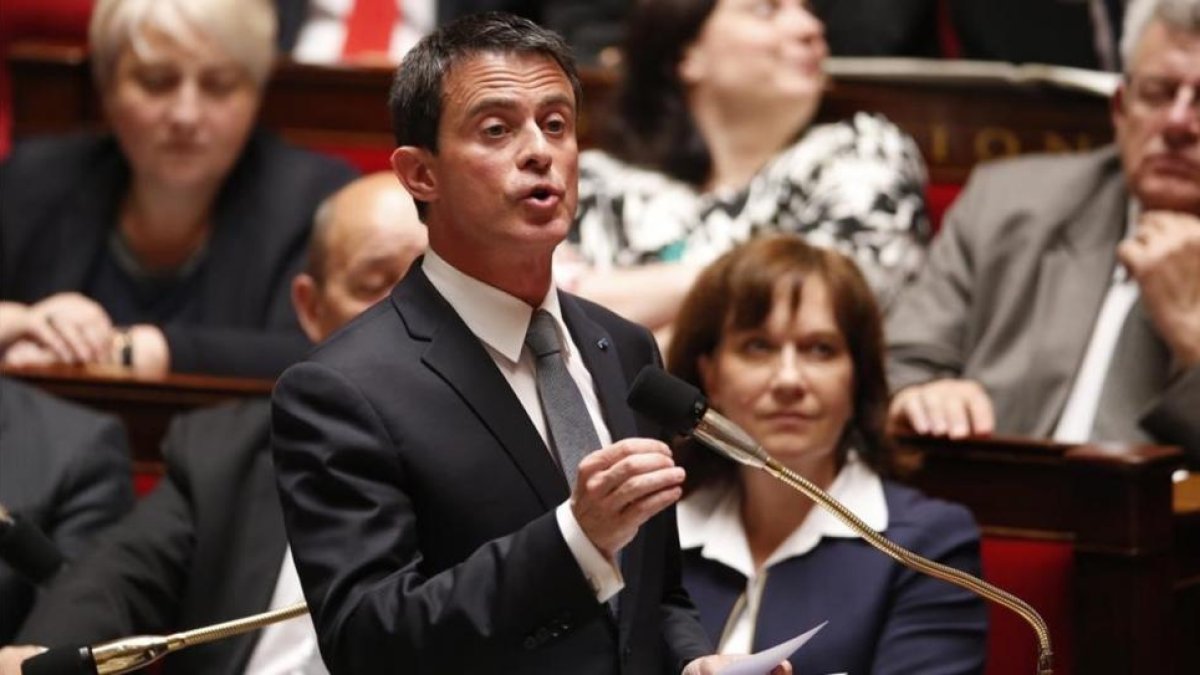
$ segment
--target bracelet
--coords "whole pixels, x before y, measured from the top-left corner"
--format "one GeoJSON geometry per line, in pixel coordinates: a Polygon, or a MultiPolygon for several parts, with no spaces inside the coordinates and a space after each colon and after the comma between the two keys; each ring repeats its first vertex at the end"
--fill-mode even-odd
{"type": "Polygon", "coordinates": [[[129,368],[133,366],[133,343],[129,328],[120,328],[116,330],[115,339],[114,350],[117,362],[124,367],[129,368]]]}

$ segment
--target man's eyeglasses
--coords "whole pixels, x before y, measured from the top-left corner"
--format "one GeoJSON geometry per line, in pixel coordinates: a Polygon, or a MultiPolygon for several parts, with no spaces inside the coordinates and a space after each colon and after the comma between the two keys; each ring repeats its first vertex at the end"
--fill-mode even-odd
{"type": "Polygon", "coordinates": [[[1200,83],[1186,83],[1176,79],[1165,77],[1129,75],[1126,77],[1127,89],[1133,102],[1147,110],[1157,112],[1165,110],[1174,105],[1181,93],[1186,93],[1191,112],[1200,116],[1200,83]]]}

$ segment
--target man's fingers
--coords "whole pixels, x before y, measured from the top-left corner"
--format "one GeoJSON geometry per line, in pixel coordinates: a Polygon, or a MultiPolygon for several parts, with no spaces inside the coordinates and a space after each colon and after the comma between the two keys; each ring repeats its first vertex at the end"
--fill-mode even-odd
{"type": "Polygon", "coordinates": [[[962,438],[976,434],[991,434],[994,428],[994,415],[990,399],[987,394],[978,383],[968,380],[939,380],[901,390],[892,404],[892,418],[903,417],[914,433],[955,438],[962,438]]]}
{"type": "Polygon", "coordinates": [[[949,427],[945,406],[942,400],[942,396],[936,388],[926,386],[918,390],[922,408],[926,416],[927,422],[927,429],[926,433],[939,436],[946,435],[949,427]]]}
{"type": "Polygon", "coordinates": [[[974,395],[967,397],[966,402],[967,411],[970,419],[970,433],[977,435],[989,435],[993,433],[995,425],[994,412],[990,401],[985,392],[979,391],[974,395]]]}
{"type": "Polygon", "coordinates": [[[909,391],[905,394],[905,398],[900,407],[908,419],[908,423],[917,434],[929,434],[930,427],[929,420],[929,413],[925,413],[925,402],[921,399],[919,393],[909,391]]]}
{"type": "Polygon", "coordinates": [[[647,473],[640,473],[622,482],[607,498],[610,503],[615,510],[625,509],[645,496],[661,490],[682,485],[686,476],[683,468],[671,466],[647,473]]]}
{"type": "Polygon", "coordinates": [[[645,474],[669,468],[675,465],[670,457],[655,453],[632,454],[622,459],[614,465],[587,478],[587,489],[598,496],[606,496],[621,488],[625,484],[636,477],[645,474]]]}
{"type": "Polygon", "coordinates": [[[626,522],[636,527],[640,526],[655,515],[678,501],[682,496],[682,487],[674,487],[656,491],[644,496],[626,506],[621,515],[626,522]]]}
{"type": "Polygon", "coordinates": [[[671,457],[671,449],[664,443],[653,439],[639,438],[628,438],[590,453],[581,460],[579,467],[580,474],[603,471],[616,464],[623,459],[634,455],[645,454],[655,454],[671,457]]]}

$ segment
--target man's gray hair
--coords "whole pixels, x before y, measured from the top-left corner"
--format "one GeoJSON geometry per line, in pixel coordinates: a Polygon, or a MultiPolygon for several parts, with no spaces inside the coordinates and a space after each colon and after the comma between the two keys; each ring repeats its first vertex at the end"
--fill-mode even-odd
{"type": "Polygon", "coordinates": [[[1134,55],[1143,34],[1152,19],[1160,20],[1170,27],[1192,33],[1200,34],[1200,0],[1131,0],[1126,8],[1120,47],[1122,61],[1124,69],[1128,73],[1131,67],[1134,55]]]}

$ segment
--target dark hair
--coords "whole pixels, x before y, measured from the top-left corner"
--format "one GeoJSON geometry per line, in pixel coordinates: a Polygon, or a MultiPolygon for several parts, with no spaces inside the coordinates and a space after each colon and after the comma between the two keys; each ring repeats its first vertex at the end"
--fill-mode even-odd
{"type": "Polygon", "coordinates": [[[464,16],[449,23],[423,38],[404,58],[394,77],[389,99],[394,135],[397,145],[422,147],[436,153],[444,83],[447,74],[460,62],[480,53],[509,53],[542,55],[553,59],[563,71],[573,87],[576,109],[581,105],[581,87],[573,55],[561,37],[527,19],[501,12],[486,12],[464,16]]]}
{"type": "MultiPolygon", "coordinates": [[[[667,363],[668,371],[704,390],[699,365],[701,357],[714,355],[726,331],[751,329],[761,326],[768,318],[774,305],[776,288],[780,280],[794,279],[793,298],[798,307],[801,297],[800,288],[805,278],[820,278],[828,287],[838,328],[845,339],[853,366],[854,412],[838,450],[841,459],[852,442],[864,462],[883,476],[890,474],[890,446],[884,432],[888,392],[883,356],[882,320],[873,293],[856,265],[847,257],[831,249],[813,246],[794,234],[758,237],[724,254],[702,272],[688,294],[675,321],[667,363]]],[[[710,482],[734,478],[737,466],[688,440],[677,449],[680,464],[687,470],[687,491],[710,482]]]]}
{"type": "Polygon", "coordinates": [[[605,140],[606,148],[615,156],[627,162],[656,170],[698,187],[706,181],[711,171],[711,158],[706,144],[696,127],[687,104],[685,88],[678,74],[678,66],[688,45],[695,41],[716,4],[716,0],[639,0],[629,14],[623,51],[621,83],[615,96],[614,111],[605,140]]]}

